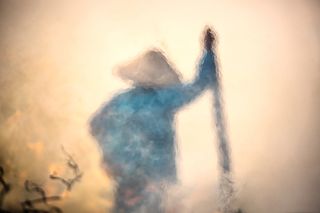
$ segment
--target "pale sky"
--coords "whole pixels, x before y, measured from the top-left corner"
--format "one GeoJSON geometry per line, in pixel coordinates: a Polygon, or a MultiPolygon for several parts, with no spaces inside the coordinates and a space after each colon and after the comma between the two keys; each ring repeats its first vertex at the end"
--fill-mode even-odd
{"type": "MultiPolygon", "coordinates": [[[[34,171],[40,174],[43,169],[59,160],[59,153],[47,160],[45,153],[57,153],[61,143],[75,154],[89,175],[85,177],[75,196],[69,195],[70,204],[65,200],[66,212],[75,203],[87,210],[94,207],[81,201],[85,193],[91,192],[98,197],[101,189],[93,186],[92,181],[110,190],[110,183],[99,168],[99,152],[94,140],[88,134],[87,121],[95,110],[117,92],[129,86],[112,74],[113,69],[146,49],[154,46],[163,49],[174,63],[186,81],[192,80],[196,72],[196,65],[200,57],[202,32],[205,25],[213,26],[218,34],[217,54],[222,75],[226,113],[231,146],[234,176],[239,196],[239,205],[249,212],[262,212],[314,211],[320,208],[318,201],[319,196],[320,170],[317,159],[319,144],[319,91],[320,73],[319,5],[314,1],[265,1],[261,0],[225,1],[220,0],[210,1],[200,0],[196,1],[142,0],[123,1],[109,0],[44,2],[36,0],[26,3],[15,1],[3,1],[0,31],[3,36],[1,57],[2,99],[12,112],[0,116],[11,121],[14,131],[6,124],[1,127],[6,139],[1,146],[11,141],[13,155],[17,155],[26,147],[31,151],[39,153],[39,169],[30,169],[26,163],[18,159],[16,163],[18,170],[27,167],[26,176],[34,171]]],[[[176,196],[182,196],[183,212],[213,212],[215,208],[216,185],[218,174],[216,139],[212,113],[212,101],[207,93],[199,99],[180,112],[177,117],[177,137],[180,150],[178,160],[181,183],[176,196]]],[[[37,157],[29,154],[30,161],[37,157]]]]}

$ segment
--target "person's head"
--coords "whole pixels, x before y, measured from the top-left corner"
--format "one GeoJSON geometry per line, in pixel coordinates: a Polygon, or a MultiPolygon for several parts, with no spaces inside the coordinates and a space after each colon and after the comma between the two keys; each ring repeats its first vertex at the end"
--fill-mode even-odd
{"type": "Polygon", "coordinates": [[[162,51],[158,49],[152,49],[145,52],[141,55],[136,58],[132,61],[123,65],[119,66],[117,70],[117,74],[124,80],[129,81],[134,85],[148,88],[157,87],[164,87],[181,83],[179,73],[174,69],[172,64],[168,60],[162,51]]]}

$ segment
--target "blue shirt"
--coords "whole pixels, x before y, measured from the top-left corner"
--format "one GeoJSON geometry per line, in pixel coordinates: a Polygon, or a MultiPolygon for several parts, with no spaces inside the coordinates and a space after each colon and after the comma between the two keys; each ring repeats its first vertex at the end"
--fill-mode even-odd
{"type": "Polygon", "coordinates": [[[136,87],[115,96],[98,110],[93,117],[90,124],[91,129],[91,133],[97,140],[103,152],[104,158],[104,162],[112,169],[120,170],[121,175],[143,175],[154,180],[176,181],[175,145],[174,116],[177,110],[189,103],[202,93],[206,89],[213,86],[216,81],[216,69],[214,53],[211,51],[206,51],[201,59],[197,75],[194,81],[190,83],[158,88],[150,88],[136,87]]]}

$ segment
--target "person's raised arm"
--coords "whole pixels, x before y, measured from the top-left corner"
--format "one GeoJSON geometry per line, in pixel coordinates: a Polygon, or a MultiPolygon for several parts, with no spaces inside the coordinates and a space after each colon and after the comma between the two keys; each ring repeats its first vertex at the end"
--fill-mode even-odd
{"type": "Polygon", "coordinates": [[[213,47],[215,41],[215,37],[211,29],[207,29],[205,33],[204,42],[204,52],[199,64],[198,71],[195,79],[191,83],[175,85],[167,88],[163,88],[158,90],[158,98],[163,104],[169,108],[173,109],[173,110],[183,106],[189,103],[197,97],[206,89],[210,87],[213,87],[216,82],[216,67],[215,56],[214,52],[213,47]]]}

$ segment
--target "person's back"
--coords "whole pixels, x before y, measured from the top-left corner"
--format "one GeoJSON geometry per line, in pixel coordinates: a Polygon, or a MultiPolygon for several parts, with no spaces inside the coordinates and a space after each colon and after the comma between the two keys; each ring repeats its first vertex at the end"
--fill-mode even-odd
{"type": "Polygon", "coordinates": [[[121,165],[122,169],[121,173],[133,173],[142,170],[148,171],[150,178],[175,180],[176,176],[175,171],[174,134],[172,126],[173,116],[173,110],[165,106],[159,99],[157,94],[157,90],[149,88],[135,88],[115,96],[106,106],[104,106],[101,110],[94,118],[91,123],[92,134],[97,137],[104,154],[106,165],[112,168],[121,165]]]}

